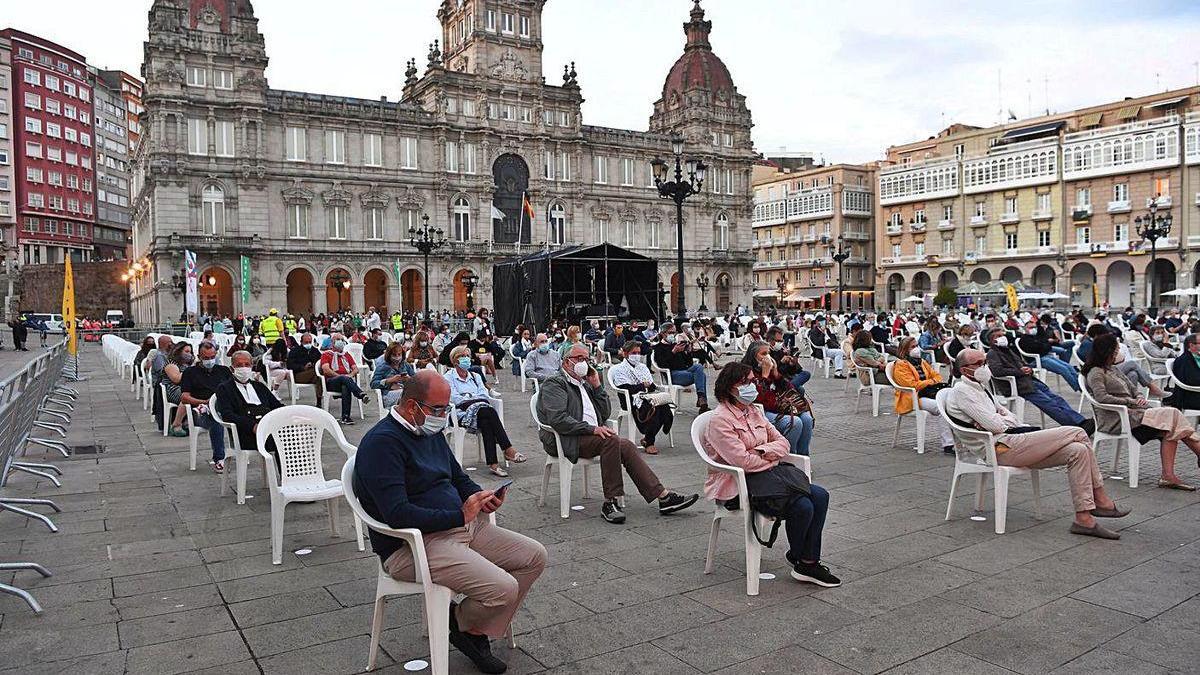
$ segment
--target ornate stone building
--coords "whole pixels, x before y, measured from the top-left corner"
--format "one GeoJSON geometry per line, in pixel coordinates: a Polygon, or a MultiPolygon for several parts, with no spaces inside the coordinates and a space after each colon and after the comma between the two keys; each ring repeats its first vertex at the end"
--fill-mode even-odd
{"type": "Polygon", "coordinates": [[[685,51],[670,70],[645,132],[586,126],[581,117],[583,89],[573,64],[564,65],[561,85],[548,84],[543,74],[542,0],[444,0],[438,12],[443,35],[430,46],[421,75],[416,60],[408,61],[401,101],[367,100],[269,89],[265,75],[268,54],[249,0],[154,0],[142,72],[146,82],[142,140],[136,154],[134,254],[151,262],[150,273],[134,281],[133,312],[143,322],[178,317],[184,302],[178,279],[185,249],[198,254],[202,311],[260,313],[273,306],[296,313],[378,306],[419,310],[427,283],[433,308],[466,308],[465,276],[478,274],[477,305],[493,305],[490,270],[496,261],[548,247],[611,242],[660,260],[660,280],[668,289],[676,285],[674,212],[653,187],[650,161],[670,154],[670,134],[679,133],[686,141],[685,156],[703,159],[710,167],[703,193],[685,204],[684,252],[687,299],[698,306],[695,280],[703,271],[712,281],[705,303],[721,311],[751,297],[751,114],[708,39],[711,26],[697,0],[687,21],[685,51]],[[432,257],[427,281],[420,256],[408,243],[408,231],[427,216],[452,242],[432,257]],[[249,289],[244,295],[241,256],[248,257],[249,289]],[[523,215],[523,195],[533,204],[534,218],[523,215]]]}

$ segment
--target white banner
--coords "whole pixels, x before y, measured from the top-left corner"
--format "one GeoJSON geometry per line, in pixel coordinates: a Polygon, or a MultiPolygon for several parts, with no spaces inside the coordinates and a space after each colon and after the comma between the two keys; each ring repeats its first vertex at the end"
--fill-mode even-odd
{"type": "Polygon", "coordinates": [[[185,250],[186,297],[185,308],[188,313],[194,315],[198,315],[199,311],[198,284],[198,274],[196,256],[194,252],[185,250]]]}

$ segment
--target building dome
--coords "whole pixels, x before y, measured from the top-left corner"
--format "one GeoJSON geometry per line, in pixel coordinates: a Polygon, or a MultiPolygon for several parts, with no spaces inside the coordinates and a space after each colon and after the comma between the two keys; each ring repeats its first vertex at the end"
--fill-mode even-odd
{"type": "Polygon", "coordinates": [[[705,14],[699,0],[695,0],[688,23],[684,24],[687,41],[684,52],[670,69],[663,87],[663,101],[670,105],[672,101],[681,101],[685,92],[696,89],[703,89],[726,101],[736,91],[729,70],[719,57],[713,52],[709,40],[712,23],[704,19],[705,14]]]}

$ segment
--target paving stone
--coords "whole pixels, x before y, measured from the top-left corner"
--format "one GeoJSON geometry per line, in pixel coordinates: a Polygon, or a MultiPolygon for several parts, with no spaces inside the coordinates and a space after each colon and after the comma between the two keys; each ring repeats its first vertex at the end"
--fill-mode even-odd
{"type": "MultiPolygon", "coordinates": [[[[336,640],[294,650],[259,660],[264,675],[294,675],[298,673],[316,672],[330,674],[342,673],[349,675],[362,672],[367,662],[369,647],[369,636],[365,635],[336,640]]],[[[376,667],[385,667],[394,662],[386,652],[381,651],[377,657],[376,667]]]]}
{"type": "Polygon", "coordinates": [[[973,675],[1009,675],[1011,671],[962,653],[950,648],[943,648],[885,671],[887,675],[958,675],[969,672],[973,675]]]}
{"type": "Polygon", "coordinates": [[[325,588],[312,588],[250,601],[230,604],[228,608],[239,628],[244,629],[255,626],[298,618],[312,614],[322,613],[342,608],[341,606],[325,588]]]}
{"type": "Polygon", "coordinates": [[[992,575],[987,575],[975,581],[943,593],[941,597],[1006,618],[1011,618],[1070,594],[1103,578],[1100,574],[1063,563],[1057,558],[1050,557],[992,575]]]}
{"type": "MultiPolygon", "coordinates": [[[[259,659],[308,646],[362,634],[369,634],[373,611],[372,607],[366,605],[320,613],[313,613],[293,619],[246,628],[242,632],[255,657],[259,659]]],[[[385,616],[385,626],[390,627],[398,625],[390,614],[385,616]]]]}
{"type": "Polygon", "coordinates": [[[1090,675],[1104,672],[1121,673],[1125,675],[1166,675],[1174,671],[1167,668],[1143,661],[1112,651],[1101,648],[1089,652],[1052,671],[1053,675],[1090,675]]]}
{"type": "Polygon", "coordinates": [[[744,574],[725,567],[717,567],[712,574],[704,574],[703,565],[693,565],[685,567],[667,568],[615,579],[564,591],[563,595],[594,612],[602,613],[717,584],[736,578],[744,578],[744,574]]]}
{"type": "Polygon", "coordinates": [[[69,659],[27,664],[11,668],[12,662],[7,657],[0,671],[0,675],[60,675],[67,672],[73,675],[108,675],[125,672],[126,652],[122,650],[69,659]]]}
{"type": "Polygon", "coordinates": [[[138,595],[115,598],[111,602],[119,611],[121,618],[126,621],[141,618],[192,610],[207,607],[222,605],[223,601],[215,585],[210,583],[186,588],[165,590],[138,595]]]}
{"type": "MultiPolygon", "coordinates": [[[[0,653],[5,655],[4,666],[24,666],[41,663],[74,659],[78,657],[117,651],[119,647],[116,623],[105,623],[76,628],[36,627],[19,630],[0,625],[0,653]]],[[[6,616],[5,624],[9,623],[6,616]]]]}
{"type": "Polygon", "coordinates": [[[1182,672],[1193,672],[1200,661],[1200,643],[1195,638],[1200,632],[1200,597],[1195,597],[1104,644],[1104,648],[1124,654],[1133,658],[1182,672]]]}
{"type": "Polygon", "coordinates": [[[822,594],[821,599],[864,616],[875,616],[977,580],[978,574],[932,561],[924,561],[875,575],[845,582],[837,592],[822,594]]]}
{"type": "Polygon", "coordinates": [[[617,675],[642,675],[648,673],[659,675],[684,675],[702,672],[688,665],[666,652],[649,643],[643,643],[545,671],[547,675],[588,675],[601,672],[617,675]]]}
{"type": "Polygon", "coordinates": [[[854,672],[807,650],[799,646],[793,645],[769,654],[713,672],[717,675],[794,675],[798,673],[819,673],[823,675],[850,675],[854,672]]]}
{"type": "Polygon", "coordinates": [[[122,648],[130,649],[151,644],[207,635],[236,629],[225,606],[213,606],[190,610],[124,621],[118,624],[118,629],[122,648]]]}
{"type": "Polygon", "coordinates": [[[1200,592],[1200,559],[1192,558],[1188,561],[1163,559],[1152,560],[1098,582],[1072,594],[1074,598],[1145,618],[1151,618],[1178,604],[1185,599],[1200,592]]]}
{"type": "Polygon", "coordinates": [[[235,630],[169,642],[163,642],[129,650],[125,675],[172,675],[240,662],[249,659],[250,655],[240,635],[235,630]]]}

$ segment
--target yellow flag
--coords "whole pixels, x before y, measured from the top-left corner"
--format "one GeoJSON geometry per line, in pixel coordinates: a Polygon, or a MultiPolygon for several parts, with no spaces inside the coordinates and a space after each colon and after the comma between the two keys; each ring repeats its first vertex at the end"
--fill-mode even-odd
{"type": "Polygon", "coordinates": [[[1006,293],[1009,306],[1011,311],[1016,312],[1018,309],[1019,304],[1016,290],[1013,284],[1006,284],[1006,293]]]}
{"type": "Polygon", "coordinates": [[[77,354],[77,342],[75,312],[75,297],[73,281],[73,271],[69,253],[65,261],[62,303],[63,326],[68,338],[67,352],[73,356],[77,354]]]}

